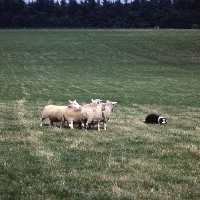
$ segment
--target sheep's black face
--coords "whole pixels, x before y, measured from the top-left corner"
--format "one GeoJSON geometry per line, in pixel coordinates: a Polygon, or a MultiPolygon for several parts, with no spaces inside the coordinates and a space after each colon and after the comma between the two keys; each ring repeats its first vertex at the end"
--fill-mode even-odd
{"type": "Polygon", "coordinates": [[[102,111],[106,110],[105,109],[105,105],[107,104],[102,104],[102,111]]]}
{"type": "Polygon", "coordinates": [[[112,110],[111,111],[113,112],[115,107],[113,103],[112,105],[112,110]]]}

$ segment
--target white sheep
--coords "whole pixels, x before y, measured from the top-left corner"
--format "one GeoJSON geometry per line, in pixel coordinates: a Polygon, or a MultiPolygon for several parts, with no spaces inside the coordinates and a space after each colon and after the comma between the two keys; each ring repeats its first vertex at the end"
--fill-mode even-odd
{"type": "Polygon", "coordinates": [[[94,100],[92,99],[90,104],[82,105],[81,108],[72,108],[67,110],[63,113],[64,121],[67,122],[70,128],[73,129],[73,125],[75,124],[79,124],[80,128],[81,127],[81,123],[80,119],[81,115],[81,110],[82,108],[87,106],[94,107],[101,101],[103,100],[97,99],[94,100]]]}
{"type": "Polygon", "coordinates": [[[98,131],[100,131],[100,121],[102,118],[102,108],[103,104],[101,103],[98,104],[97,102],[92,102],[92,105],[90,106],[86,106],[82,107],[81,111],[81,115],[80,119],[82,126],[83,131],[84,129],[87,130],[89,124],[93,123],[97,123],[98,125],[98,131]]]}
{"type": "MultiPolygon", "coordinates": [[[[53,122],[60,122],[60,127],[61,129],[66,120],[66,117],[65,117],[73,108],[77,108],[77,109],[81,107],[76,101],[77,100],[71,101],[69,99],[69,105],[67,106],[63,106],[49,105],[45,106],[43,110],[41,119],[40,120],[40,126],[42,126],[42,123],[44,119],[49,118],[50,122],[50,125],[53,126],[53,122]]],[[[73,127],[73,122],[72,124],[72,129],[73,127]]],[[[79,117],[80,119],[80,116],[79,117]]]]}
{"type": "Polygon", "coordinates": [[[73,125],[75,124],[79,124],[80,128],[81,127],[81,123],[80,119],[81,115],[81,109],[83,108],[70,108],[69,110],[68,108],[64,114],[63,113],[64,121],[68,123],[69,127],[72,129],[74,129],[73,125]]]}
{"type": "Polygon", "coordinates": [[[107,125],[106,124],[107,122],[110,118],[111,112],[114,111],[114,107],[117,102],[112,102],[107,100],[105,106],[105,110],[102,111],[102,117],[101,122],[103,122],[104,126],[104,130],[106,130],[107,125]]]}
{"type": "MultiPolygon", "coordinates": [[[[100,121],[101,122],[103,122],[104,130],[106,130],[107,124],[106,124],[107,122],[110,118],[111,112],[114,111],[114,107],[117,102],[112,102],[107,100],[106,103],[103,103],[102,112],[102,117],[100,121]]],[[[95,123],[96,125],[97,123],[97,122],[93,122],[90,124],[90,128],[92,124],[94,128],[95,123]]]]}
{"type": "Polygon", "coordinates": [[[81,126],[81,119],[80,121],[81,116],[81,112],[82,108],[86,107],[90,106],[88,107],[93,107],[93,108],[97,106],[97,104],[98,104],[103,100],[99,99],[91,99],[91,103],[90,104],[82,105],[80,109],[76,109],[76,108],[69,109],[65,112],[63,116],[65,121],[67,121],[71,129],[73,129],[73,124],[79,124],[80,128],[81,126]]]}

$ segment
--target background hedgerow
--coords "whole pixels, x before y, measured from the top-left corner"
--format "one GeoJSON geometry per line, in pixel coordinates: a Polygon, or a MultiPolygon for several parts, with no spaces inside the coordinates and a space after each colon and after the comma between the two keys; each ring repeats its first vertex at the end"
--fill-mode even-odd
{"type": "Polygon", "coordinates": [[[200,32],[195,30],[34,30],[0,30],[0,98],[0,199],[7,199],[198,199],[200,195],[200,161],[200,138],[199,134],[200,128],[199,122],[200,118],[200,67],[200,32]],[[118,102],[105,131],[98,132],[96,128],[84,132],[76,126],[74,130],[67,128],[60,130],[56,125],[50,128],[48,119],[44,121],[44,127],[39,127],[39,121],[43,109],[46,104],[66,105],[69,100],[77,100],[80,104],[90,102],[93,97],[118,102]],[[164,126],[143,124],[143,119],[150,113],[160,114],[167,118],[168,124],[164,126]]]}

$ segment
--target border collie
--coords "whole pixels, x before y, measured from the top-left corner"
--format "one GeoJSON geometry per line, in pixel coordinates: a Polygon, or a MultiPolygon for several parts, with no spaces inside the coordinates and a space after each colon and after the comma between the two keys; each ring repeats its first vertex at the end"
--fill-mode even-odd
{"type": "Polygon", "coordinates": [[[167,124],[167,122],[166,118],[163,117],[155,114],[150,114],[145,118],[144,123],[157,124],[162,125],[163,124],[167,124]]]}

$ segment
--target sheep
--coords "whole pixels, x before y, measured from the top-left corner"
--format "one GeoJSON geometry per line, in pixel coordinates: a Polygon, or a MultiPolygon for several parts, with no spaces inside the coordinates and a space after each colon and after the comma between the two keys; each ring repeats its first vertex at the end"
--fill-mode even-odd
{"type": "Polygon", "coordinates": [[[80,128],[81,127],[81,123],[80,119],[81,115],[81,109],[83,108],[69,108],[71,109],[67,109],[63,115],[64,121],[67,121],[68,125],[69,125],[70,129],[74,129],[73,125],[75,124],[79,124],[80,128]]]}
{"type": "MultiPolygon", "coordinates": [[[[117,102],[112,102],[107,100],[106,103],[103,103],[102,113],[102,117],[100,121],[101,122],[103,122],[104,130],[106,130],[107,126],[106,122],[107,124],[107,122],[110,118],[111,112],[114,111],[114,107],[117,102]]],[[[90,124],[90,128],[92,124],[94,128],[95,123],[96,125],[97,123],[97,122],[93,122],[90,124]]]]}
{"type": "Polygon", "coordinates": [[[82,126],[82,130],[87,130],[88,125],[92,123],[97,123],[98,125],[98,131],[100,131],[100,121],[102,118],[102,108],[103,104],[101,103],[97,104],[97,102],[93,102],[92,105],[93,106],[88,106],[82,107],[81,111],[81,115],[80,119],[82,126]]]}
{"type": "Polygon", "coordinates": [[[107,100],[105,105],[105,109],[106,110],[102,111],[102,117],[101,122],[103,122],[104,126],[104,130],[106,130],[107,126],[106,122],[107,124],[107,122],[110,118],[111,112],[114,111],[114,107],[117,102],[112,102],[107,100]]]}
{"type": "MultiPolygon", "coordinates": [[[[50,122],[50,125],[53,126],[53,122],[60,122],[60,127],[61,129],[63,125],[66,120],[65,116],[67,111],[72,109],[73,108],[77,108],[77,109],[81,107],[76,101],[77,100],[71,101],[69,99],[69,105],[67,106],[63,106],[49,105],[45,106],[42,113],[42,117],[40,119],[40,126],[44,125],[42,123],[44,119],[49,118],[50,122]]],[[[72,126],[73,128],[73,125],[72,126]]]]}
{"type": "Polygon", "coordinates": [[[65,112],[63,116],[65,121],[67,121],[71,129],[73,129],[73,124],[79,124],[79,127],[81,127],[81,119],[80,121],[81,113],[81,109],[85,107],[93,107],[93,108],[97,106],[97,104],[98,104],[103,100],[99,99],[94,99],[96,100],[91,99],[91,103],[90,104],[82,105],[81,108],[77,109],[75,108],[69,109],[65,112]]]}

